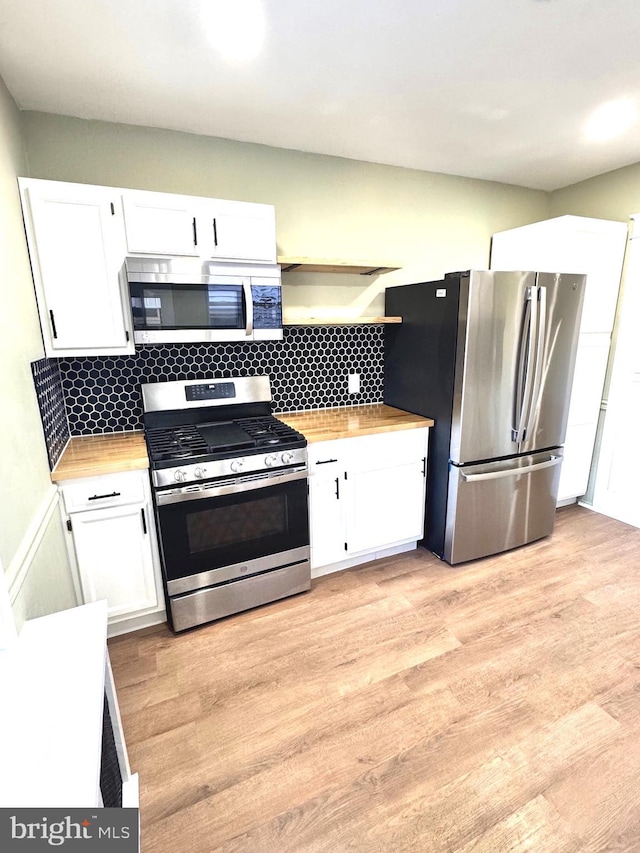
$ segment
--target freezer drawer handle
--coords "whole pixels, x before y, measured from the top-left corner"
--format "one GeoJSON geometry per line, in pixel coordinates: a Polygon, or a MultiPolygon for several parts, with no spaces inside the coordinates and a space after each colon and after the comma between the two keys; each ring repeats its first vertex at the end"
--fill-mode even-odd
{"type": "Polygon", "coordinates": [[[562,461],[562,457],[553,455],[548,461],[520,468],[518,468],[477,474],[467,474],[462,471],[460,472],[462,479],[466,482],[477,482],[503,478],[510,476],[517,476],[537,471],[558,465],[562,461]]]}

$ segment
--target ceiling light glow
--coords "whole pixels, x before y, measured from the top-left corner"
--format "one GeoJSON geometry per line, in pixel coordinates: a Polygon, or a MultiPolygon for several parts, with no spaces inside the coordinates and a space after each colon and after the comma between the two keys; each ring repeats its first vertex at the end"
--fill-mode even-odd
{"type": "Polygon", "coordinates": [[[262,0],[203,0],[201,7],[201,18],[205,34],[217,53],[228,61],[241,63],[249,61],[257,57],[264,43],[266,30],[266,21],[262,0]]]}
{"type": "Polygon", "coordinates": [[[585,125],[585,135],[587,140],[596,142],[609,140],[621,135],[638,121],[638,107],[636,101],[631,98],[620,98],[605,103],[594,111],[585,125]]]}

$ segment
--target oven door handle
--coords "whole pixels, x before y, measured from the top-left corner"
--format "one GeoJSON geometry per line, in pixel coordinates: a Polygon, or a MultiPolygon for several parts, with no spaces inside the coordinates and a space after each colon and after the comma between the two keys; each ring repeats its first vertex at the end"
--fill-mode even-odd
{"type": "Polygon", "coordinates": [[[307,479],[308,474],[306,467],[294,469],[285,474],[269,475],[264,478],[246,480],[220,486],[208,486],[189,487],[174,489],[164,492],[156,492],[156,503],[159,507],[181,502],[198,500],[262,489],[294,481],[307,479]]]}

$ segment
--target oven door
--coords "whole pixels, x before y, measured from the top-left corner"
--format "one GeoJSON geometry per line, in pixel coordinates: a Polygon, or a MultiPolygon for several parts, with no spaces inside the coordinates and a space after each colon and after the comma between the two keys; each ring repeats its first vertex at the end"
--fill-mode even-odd
{"type": "Polygon", "coordinates": [[[244,477],[226,483],[214,482],[156,492],[156,505],[167,592],[171,597],[209,586],[231,582],[309,559],[309,535],[307,473],[306,469],[244,477]]]}

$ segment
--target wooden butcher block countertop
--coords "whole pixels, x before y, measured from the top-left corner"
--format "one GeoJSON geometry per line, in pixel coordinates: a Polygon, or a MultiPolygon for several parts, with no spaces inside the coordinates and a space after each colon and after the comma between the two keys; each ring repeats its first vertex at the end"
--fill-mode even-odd
{"type": "Polygon", "coordinates": [[[72,437],[51,475],[52,481],[57,482],[76,478],[109,474],[148,468],[149,465],[143,431],[136,431],[97,435],[72,437]]]}
{"type": "MultiPolygon", "coordinates": [[[[278,418],[302,433],[310,443],[321,441],[433,426],[433,419],[420,417],[382,404],[371,404],[359,406],[276,414],[278,418]]],[[[72,437],[51,475],[52,482],[60,482],[81,477],[96,476],[148,468],[149,464],[143,431],[72,437]]]]}
{"type": "Polygon", "coordinates": [[[351,407],[311,410],[289,413],[276,413],[276,417],[302,433],[309,443],[424,427],[432,427],[434,423],[433,419],[421,417],[383,404],[369,404],[351,407]]]}

